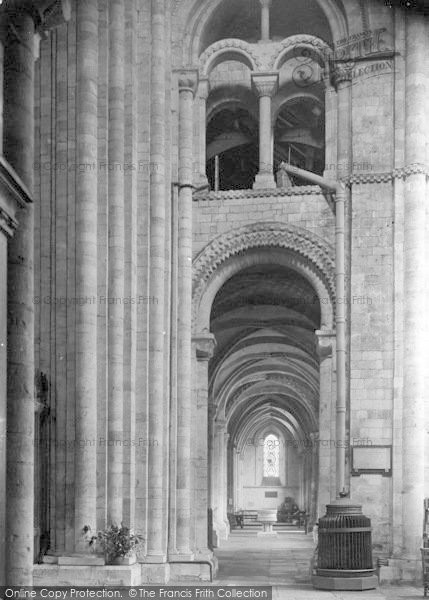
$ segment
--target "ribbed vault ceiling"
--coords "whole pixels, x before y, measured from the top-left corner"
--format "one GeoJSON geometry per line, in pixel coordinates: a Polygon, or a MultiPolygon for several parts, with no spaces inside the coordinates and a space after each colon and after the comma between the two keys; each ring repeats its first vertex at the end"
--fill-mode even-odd
{"type": "Polygon", "coordinates": [[[295,271],[274,265],[262,265],[245,269],[227,281],[216,296],[212,309],[211,329],[217,338],[217,350],[210,367],[210,392],[217,408],[216,418],[227,420],[231,442],[239,447],[262,425],[276,425],[284,428],[297,440],[307,439],[309,434],[317,430],[318,398],[318,376],[319,368],[314,331],[320,327],[320,306],[319,301],[310,283],[295,271]]]}

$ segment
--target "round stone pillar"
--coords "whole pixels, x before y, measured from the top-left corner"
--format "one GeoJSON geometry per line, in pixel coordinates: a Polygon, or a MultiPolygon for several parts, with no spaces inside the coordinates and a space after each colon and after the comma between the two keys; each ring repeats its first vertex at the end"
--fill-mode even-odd
{"type": "Polygon", "coordinates": [[[198,185],[200,186],[208,184],[206,172],[206,127],[207,129],[206,120],[206,113],[207,101],[209,93],[209,79],[200,79],[198,87],[198,98],[199,120],[199,148],[198,152],[199,168],[199,180],[198,185]]]}
{"type": "Polygon", "coordinates": [[[213,526],[217,536],[218,545],[221,540],[226,540],[228,536],[228,528],[226,516],[226,506],[227,502],[226,493],[226,469],[227,465],[226,458],[226,442],[227,444],[226,421],[223,419],[217,419],[214,423],[214,432],[213,453],[211,463],[211,472],[214,479],[212,488],[213,526]]]}
{"type": "Polygon", "coordinates": [[[319,434],[317,438],[318,447],[318,504],[317,515],[324,515],[325,506],[335,499],[335,458],[332,447],[329,441],[333,437],[331,433],[332,421],[335,416],[335,405],[333,401],[335,397],[335,389],[333,383],[333,379],[335,348],[335,332],[326,330],[317,330],[316,334],[317,338],[317,350],[319,358],[319,387],[320,391],[319,402],[319,434]]]}
{"type": "Polygon", "coordinates": [[[208,364],[213,354],[216,343],[214,335],[208,332],[202,332],[193,336],[193,369],[195,401],[193,407],[192,429],[194,442],[192,446],[194,462],[194,500],[192,510],[195,526],[195,542],[196,560],[211,560],[212,552],[208,547],[208,519],[209,497],[209,461],[208,451],[209,425],[208,388],[208,364]],[[207,436],[201,434],[207,431],[207,436]]]}
{"type": "Polygon", "coordinates": [[[165,452],[165,421],[167,417],[164,410],[165,386],[165,338],[166,334],[165,311],[166,220],[165,157],[166,153],[165,132],[166,72],[166,35],[165,0],[151,0],[151,30],[152,34],[151,71],[150,140],[150,255],[149,277],[150,295],[157,301],[151,302],[149,310],[149,361],[148,426],[151,437],[157,441],[157,445],[148,444],[148,483],[147,538],[147,562],[159,563],[166,561],[167,549],[167,508],[164,497],[167,480],[165,452]]]}
{"type": "Polygon", "coordinates": [[[425,256],[425,229],[427,196],[425,154],[426,150],[425,127],[428,86],[425,69],[426,56],[424,51],[427,32],[425,20],[414,11],[409,11],[406,16],[405,87],[405,187],[404,210],[404,369],[402,425],[403,437],[403,479],[402,504],[403,558],[418,560],[422,533],[423,499],[427,493],[424,480],[425,438],[425,406],[428,402],[428,391],[425,385],[427,333],[427,308],[425,296],[427,283],[427,266],[425,256]]]}
{"type": "Polygon", "coordinates": [[[124,30],[125,25],[124,8],[124,0],[109,0],[109,81],[108,108],[109,114],[108,159],[109,168],[108,181],[109,224],[108,241],[108,297],[116,300],[108,303],[108,438],[111,442],[108,447],[107,508],[107,523],[121,525],[123,514],[123,447],[124,429],[123,425],[124,397],[124,375],[123,371],[124,353],[124,254],[125,250],[124,207],[124,146],[125,142],[124,121],[124,94],[125,76],[124,72],[125,52],[124,30]]]}
{"type": "MultiPolygon", "coordinates": [[[[16,215],[18,226],[15,234],[8,244],[8,274],[7,281],[8,303],[8,315],[7,336],[8,340],[7,371],[7,441],[6,458],[7,462],[6,537],[6,584],[11,585],[32,585],[34,534],[33,528],[34,518],[34,375],[33,242],[33,205],[21,208],[16,215]]],[[[9,13],[0,17],[7,20],[4,53],[4,156],[31,192],[33,188],[34,133],[33,102],[34,93],[35,27],[30,3],[23,3],[19,6],[11,4],[9,13]]]]}
{"type": "Polygon", "coordinates": [[[254,73],[252,76],[252,83],[259,97],[259,171],[255,178],[254,189],[271,189],[276,187],[273,171],[272,123],[271,112],[272,96],[276,93],[278,86],[278,73],[254,73]]]}
{"type": "MultiPolygon", "coordinates": [[[[75,550],[80,553],[89,551],[81,530],[86,526],[96,530],[97,478],[97,448],[95,442],[97,438],[97,302],[86,302],[76,304],[76,391],[75,442],[75,550]]],[[[98,0],[88,0],[77,4],[77,60],[76,119],[76,163],[81,164],[97,164],[98,111],[97,107],[98,71],[98,0]]],[[[97,207],[98,174],[96,169],[84,169],[76,179],[76,296],[83,298],[97,298],[97,207]]]]}
{"type": "MultiPolygon", "coordinates": [[[[42,12],[38,2],[10,0],[1,10],[0,18],[3,28],[1,37],[4,45],[4,102],[3,121],[4,160],[1,165],[1,181],[8,181],[8,188],[15,200],[17,210],[13,216],[7,215],[8,230],[18,227],[8,246],[7,297],[8,301],[7,406],[7,440],[6,457],[7,469],[6,538],[4,546],[7,550],[5,568],[7,585],[32,585],[34,534],[34,427],[35,414],[34,393],[34,331],[33,286],[34,219],[31,195],[33,187],[34,139],[34,63],[37,53],[38,37],[35,30],[35,24],[41,30],[45,31],[62,23],[69,15],[69,5],[65,0],[56,2],[55,18],[51,19],[48,11],[42,12]]],[[[2,208],[0,217],[4,217],[6,213],[2,208]]]]}
{"type": "Polygon", "coordinates": [[[179,165],[178,258],[178,305],[177,309],[178,327],[178,338],[180,342],[180,350],[177,357],[177,403],[178,407],[177,426],[177,470],[176,493],[176,546],[178,558],[188,561],[191,557],[190,530],[191,500],[191,420],[195,415],[191,413],[192,379],[191,329],[192,325],[192,195],[193,185],[192,181],[193,167],[193,105],[198,76],[195,70],[184,70],[179,73],[179,165]]]}

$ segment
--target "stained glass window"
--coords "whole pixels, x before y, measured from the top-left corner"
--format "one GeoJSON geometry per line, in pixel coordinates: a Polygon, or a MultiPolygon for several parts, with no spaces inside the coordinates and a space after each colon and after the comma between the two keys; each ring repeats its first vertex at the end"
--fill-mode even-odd
{"type": "Polygon", "coordinates": [[[279,458],[280,452],[279,441],[278,437],[273,434],[266,435],[264,442],[263,450],[264,452],[264,458],[263,473],[264,477],[279,477],[279,458]]]}

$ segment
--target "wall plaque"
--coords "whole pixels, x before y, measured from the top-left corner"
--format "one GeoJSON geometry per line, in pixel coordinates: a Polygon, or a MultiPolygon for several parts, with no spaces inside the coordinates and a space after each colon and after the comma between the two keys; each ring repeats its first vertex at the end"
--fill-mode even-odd
{"type": "Polygon", "coordinates": [[[265,497],[268,498],[277,498],[278,496],[278,492],[276,491],[266,491],[265,493],[265,497]]]}
{"type": "Polygon", "coordinates": [[[391,476],[392,472],[392,445],[367,445],[365,446],[356,446],[352,447],[352,475],[357,476],[364,473],[373,473],[380,474],[384,476],[391,476]]]}

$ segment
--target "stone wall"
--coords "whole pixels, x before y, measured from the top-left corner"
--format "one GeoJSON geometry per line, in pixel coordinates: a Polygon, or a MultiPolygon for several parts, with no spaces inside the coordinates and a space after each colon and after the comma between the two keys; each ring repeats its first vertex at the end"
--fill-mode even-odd
{"type": "Polygon", "coordinates": [[[213,192],[194,201],[193,224],[193,254],[197,254],[215,237],[244,225],[259,222],[276,222],[289,223],[307,229],[323,238],[329,245],[334,243],[334,216],[331,208],[317,186],[313,187],[296,188],[292,191],[279,189],[274,192],[240,191],[213,192]]]}

